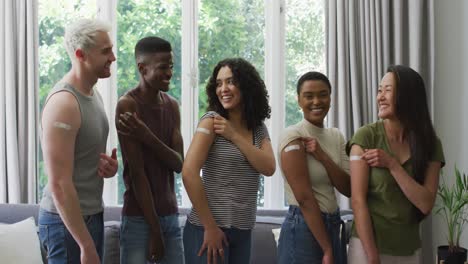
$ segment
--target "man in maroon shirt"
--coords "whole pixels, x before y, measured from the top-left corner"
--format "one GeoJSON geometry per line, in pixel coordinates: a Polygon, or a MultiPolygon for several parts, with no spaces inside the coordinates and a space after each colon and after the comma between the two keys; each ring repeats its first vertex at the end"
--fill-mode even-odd
{"type": "Polygon", "coordinates": [[[140,79],[138,85],[120,98],[117,107],[115,119],[120,141],[124,166],[123,178],[125,183],[124,204],[122,212],[121,239],[121,263],[146,263],[146,260],[159,263],[173,263],[184,264],[184,258],[181,231],[179,226],[177,214],[178,210],[176,197],[174,189],[174,172],[180,173],[182,167],[183,157],[183,143],[180,131],[180,113],[177,101],[166,93],[169,89],[170,80],[173,73],[173,57],[170,43],[158,37],[146,37],[137,42],[135,49],[135,56],[140,79]]]}

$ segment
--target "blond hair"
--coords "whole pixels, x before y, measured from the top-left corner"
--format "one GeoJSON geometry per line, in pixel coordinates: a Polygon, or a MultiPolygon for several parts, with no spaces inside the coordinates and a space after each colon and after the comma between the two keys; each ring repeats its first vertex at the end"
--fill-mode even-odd
{"type": "Polygon", "coordinates": [[[109,24],[105,22],[99,20],[93,19],[81,19],[73,23],[68,26],[65,31],[64,41],[64,45],[71,59],[73,60],[75,51],[78,49],[83,49],[86,53],[95,43],[95,39],[99,32],[110,32],[111,28],[109,24]]]}

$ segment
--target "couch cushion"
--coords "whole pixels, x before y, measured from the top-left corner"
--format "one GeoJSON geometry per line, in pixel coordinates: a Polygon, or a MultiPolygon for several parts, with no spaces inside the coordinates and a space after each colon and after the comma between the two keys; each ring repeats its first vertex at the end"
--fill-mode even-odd
{"type": "Polygon", "coordinates": [[[120,221],[106,221],[104,224],[104,250],[103,263],[110,264],[116,264],[120,263],[120,221]]]}
{"type": "Polygon", "coordinates": [[[17,264],[42,263],[42,257],[40,249],[40,245],[34,218],[31,217],[17,223],[11,224],[0,224],[0,254],[2,263],[13,263],[17,264]]]}
{"type": "Polygon", "coordinates": [[[253,230],[252,235],[251,264],[264,263],[273,264],[277,263],[277,247],[272,230],[280,227],[281,225],[277,223],[282,221],[278,219],[274,221],[275,223],[261,223],[257,222],[253,230]]]}

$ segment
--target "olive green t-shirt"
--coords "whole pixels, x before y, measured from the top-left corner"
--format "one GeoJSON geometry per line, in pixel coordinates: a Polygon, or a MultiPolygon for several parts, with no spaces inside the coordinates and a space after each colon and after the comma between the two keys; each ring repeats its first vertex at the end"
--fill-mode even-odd
{"type": "MultiPolygon", "coordinates": [[[[419,223],[417,215],[417,208],[409,201],[400,188],[388,169],[370,167],[367,198],[368,207],[373,227],[375,242],[380,254],[399,256],[408,256],[414,254],[415,251],[421,247],[421,243],[419,231],[419,223]]],[[[352,145],[356,144],[360,146],[364,149],[382,149],[390,155],[394,156],[389,146],[385,132],[382,119],[374,123],[361,127],[347,144],[347,152],[349,153],[352,145]]],[[[445,162],[442,146],[440,141],[437,137],[437,141],[431,161],[440,161],[444,166],[445,162]]],[[[402,164],[403,169],[411,176],[413,177],[411,158],[402,164]]],[[[351,232],[354,237],[358,237],[354,224],[351,232]]]]}

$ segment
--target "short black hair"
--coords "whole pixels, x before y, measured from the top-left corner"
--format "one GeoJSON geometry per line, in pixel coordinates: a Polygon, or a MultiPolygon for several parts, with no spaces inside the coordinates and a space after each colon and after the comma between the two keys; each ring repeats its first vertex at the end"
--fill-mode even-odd
{"type": "Polygon", "coordinates": [[[135,59],[138,60],[138,58],[145,55],[152,54],[160,52],[171,52],[172,50],[171,44],[166,40],[155,36],[151,36],[140,39],[135,46],[135,59]]]}
{"type": "Polygon", "coordinates": [[[327,76],[319,72],[312,71],[304,74],[300,77],[297,83],[297,88],[296,86],[297,91],[297,95],[299,95],[303,84],[306,81],[315,81],[313,80],[323,81],[328,87],[331,95],[331,85],[329,80],[327,76]]]}
{"type": "Polygon", "coordinates": [[[268,92],[265,85],[258,72],[252,64],[244,59],[240,58],[229,58],[221,61],[216,65],[208,82],[206,87],[206,91],[208,98],[208,111],[215,111],[225,118],[229,118],[228,113],[221,104],[216,93],[216,80],[218,73],[222,67],[229,67],[233,75],[233,79],[234,83],[241,93],[243,108],[242,118],[247,121],[247,126],[249,129],[253,129],[261,125],[266,118],[270,118],[271,109],[268,103],[268,92]]]}

